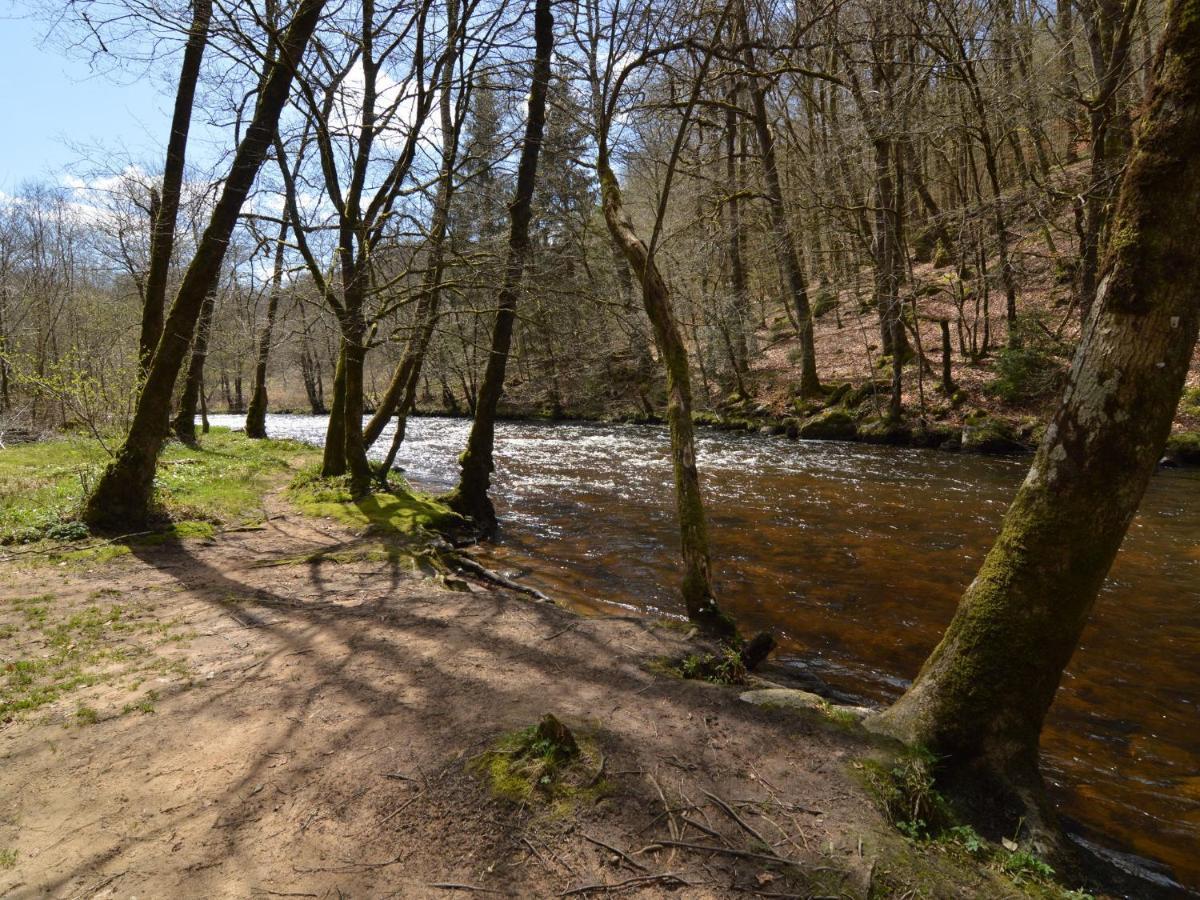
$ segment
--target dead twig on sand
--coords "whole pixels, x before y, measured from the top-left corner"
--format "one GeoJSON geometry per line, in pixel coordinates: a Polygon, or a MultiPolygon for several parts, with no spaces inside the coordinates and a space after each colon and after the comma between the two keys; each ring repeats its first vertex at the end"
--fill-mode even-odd
{"type": "Polygon", "coordinates": [[[596,845],[615,853],[629,864],[639,871],[644,872],[649,871],[646,867],[635,860],[626,852],[616,847],[580,831],[580,835],[586,840],[596,845]]]}
{"type": "MultiPolygon", "coordinates": [[[[790,866],[800,866],[797,861],[783,857],[773,853],[761,853],[717,846],[705,845],[682,841],[665,839],[657,841],[645,849],[651,849],[657,846],[688,849],[696,851],[707,852],[743,858],[757,859],[790,866]]],[[[821,871],[820,867],[811,871],[821,871]]]]}
{"type": "Polygon", "coordinates": [[[595,892],[606,892],[623,889],[631,886],[662,882],[671,882],[681,886],[689,886],[693,884],[672,873],[660,873],[633,877],[620,882],[610,883],[598,883],[579,887],[562,892],[559,896],[564,897],[585,894],[595,892]]]}
{"type": "Polygon", "coordinates": [[[701,791],[742,828],[762,845],[769,848],[771,845],[759,832],[743,820],[741,816],[724,800],[706,790],[701,791]]]}
{"type": "Polygon", "coordinates": [[[460,883],[448,883],[428,883],[429,887],[445,890],[452,890],[496,894],[504,894],[504,891],[466,884],[460,883]]]}

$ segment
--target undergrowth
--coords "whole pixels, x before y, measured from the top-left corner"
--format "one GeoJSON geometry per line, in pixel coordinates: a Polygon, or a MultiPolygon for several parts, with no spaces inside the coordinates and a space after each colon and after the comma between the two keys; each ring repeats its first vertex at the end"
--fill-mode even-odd
{"type": "Polygon", "coordinates": [[[958,821],[949,802],[937,789],[934,776],[935,757],[920,748],[909,748],[904,752],[885,760],[869,758],[853,764],[867,790],[889,824],[911,841],[927,849],[965,858],[1006,877],[1027,895],[1062,900],[1093,900],[1090,894],[1065,888],[1056,882],[1056,872],[1048,863],[1009,840],[997,845],[983,837],[971,826],[958,821]]]}
{"type": "Polygon", "coordinates": [[[469,770],[486,781],[492,794],[501,799],[526,806],[544,807],[555,816],[568,816],[577,806],[593,804],[609,792],[610,787],[604,776],[604,757],[595,742],[586,736],[576,736],[552,715],[546,715],[538,724],[504,735],[489,749],[469,762],[469,770]]]}
{"type": "Polygon", "coordinates": [[[317,517],[328,517],[355,528],[367,529],[373,533],[405,537],[420,536],[428,532],[441,532],[462,525],[461,517],[431,497],[412,490],[404,483],[392,483],[387,490],[356,498],[351,491],[348,477],[323,478],[315,468],[308,468],[295,477],[288,489],[289,500],[303,513],[317,517]]]}

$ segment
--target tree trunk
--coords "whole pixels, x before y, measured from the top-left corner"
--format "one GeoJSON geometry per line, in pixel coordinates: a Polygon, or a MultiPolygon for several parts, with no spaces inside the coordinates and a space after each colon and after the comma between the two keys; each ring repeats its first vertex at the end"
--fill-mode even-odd
{"type": "Polygon", "coordinates": [[[219,198],[193,258],[184,275],[140,393],[128,435],[120,451],[101,476],[85,507],[84,518],[93,527],[115,529],[143,526],[150,517],[155,471],[159,454],[166,439],[172,391],[189,346],[204,299],[216,284],[229,241],[241,210],[269,148],[292,83],[294,72],[320,17],[325,0],[302,0],[293,20],[281,40],[279,58],[266,72],[253,118],[237,148],[219,198]]]}
{"type": "MultiPolygon", "coordinates": [[[[800,379],[797,391],[800,397],[818,397],[822,391],[816,367],[812,319],[807,289],[807,278],[784,201],[774,141],[766,109],[766,89],[755,76],[749,75],[748,82],[752,103],[751,108],[763,171],[775,251],[779,263],[784,290],[794,308],[799,337],[800,379]]],[[[751,73],[757,71],[753,52],[748,43],[743,53],[746,70],[751,73]]],[[[748,21],[744,5],[741,11],[743,38],[749,42],[748,21]]]]}
{"type": "Polygon", "coordinates": [[[177,415],[173,422],[173,430],[178,440],[189,445],[195,445],[197,441],[195,423],[198,405],[202,398],[204,369],[212,320],[214,311],[216,294],[215,290],[209,292],[202,307],[194,341],[189,365],[177,415]]]}
{"type": "Polygon", "coordinates": [[[461,473],[458,485],[444,500],[451,508],[472,520],[482,534],[492,534],[496,526],[495,510],[488,495],[491,474],[494,468],[493,455],[495,416],[504,381],[515,318],[516,305],[529,246],[529,228],[538,161],[544,132],[546,100],[554,35],[550,0],[536,0],[534,15],[535,54],[526,125],[520,157],[514,198],[510,208],[510,231],[503,283],[498,298],[498,307],[485,374],[476,398],[472,426],[466,448],[460,459],[461,473]]]}
{"type": "Polygon", "coordinates": [[[333,399],[329,413],[321,472],[322,477],[337,477],[346,473],[345,445],[345,373],[346,343],[343,339],[339,352],[332,387],[333,399]]]}
{"type": "Polygon", "coordinates": [[[271,342],[281,291],[285,244],[288,232],[288,224],[286,220],[280,227],[275,253],[271,289],[264,328],[259,340],[252,397],[246,418],[245,431],[249,438],[262,439],[267,437],[265,421],[268,402],[266,382],[271,342]]]}
{"type": "Polygon", "coordinates": [[[976,792],[983,783],[1008,801],[1009,827],[1022,816],[1035,833],[1055,836],[1053,818],[1042,796],[1036,758],[1040,729],[1099,590],[1139,504],[1168,437],[1200,325],[1194,287],[1200,280],[1200,154],[1200,0],[1181,0],[1171,5],[1146,114],[1122,184],[1100,287],[1059,408],[991,549],[943,638],[903,698],[871,721],[874,727],[932,751],[948,780],[965,775],[976,792]]]}
{"type": "Polygon", "coordinates": [[[147,372],[163,331],[163,315],[185,164],[186,149],[196,88],[211,21],[212,0],[193,0],[193,19],[185,46],[177,90],[163,176],[162,190],[152,205],[152,229],[139,343],[139,364],[143,375],[147,372]]]}

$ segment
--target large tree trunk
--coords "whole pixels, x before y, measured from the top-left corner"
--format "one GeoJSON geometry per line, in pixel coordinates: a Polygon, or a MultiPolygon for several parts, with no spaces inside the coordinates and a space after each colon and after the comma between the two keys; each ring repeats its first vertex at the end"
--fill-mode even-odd
{"type": "Polygon", "coordinates": [[[83,517],[93,527],[113,529],[142,526],[150,518],[154,476],[159,454],[166,439],[173,388],[191,341],[203,301],[217,281],[228,243],[244,203],[269,148],[292,83],[294,72],[320,17],[325,0],[302,0],[295,17],[281,40],[278,61],[271,64],[263,80],[258,103],[252,119],[236,151],[217,204],[179,288],[140,393],[128,435],[119,453],[102,475],[87,502],[83,517]]]}
{"type": "MultiPolygon", "coordinates": [[[[762,165],[774,246],[780,269],[783,288],[793,306],[798,330],[800,379],[797,391],[800,397],[814,397],[820,395],[822,390],[816,367],[813,327],[807,288],[807,278],[784,201],[773,134],[769,122],[766,105],[766,88],[752,73],[747,80],[752,102],[751,109],[762,165]]],[[[743,38],[747,41],[743,54],[747,72],[757,72],[754,54],[749,44],[748,21],[744,5],[741,12],[743,38]]]]}
{"type": "Polygon", "coordinates": [[[1060,406],[991,549],[944,636],[905,695],[872,722],[873,726],[933,752],[946,776],[965,776],[976,790],[986,783],[1008,801],[1009,827],[1023,815],[1027,825],[1054,835],[1037,768],[1038,741],[1043,722],[1100,588],[1135,513],[1167,439],[1200,326],[1195,284],[1200,283],[1200,153],[1200,0],[1178,0],[1170,8],[1149,105],[1122,184],[1098,293],[1060,406]]]}
{"type": "Polygon", "coordinates": [[[204,368],[215,305],[216,290],[209,292],[202,307],[192,349],[191,357],[177,413],[172,426],[177,439],[188,445],[195,445],[197,441],[195,419],[202,399],[204,372],[204,368]]]}
{"type": "Polygon", "coordinates": [[[507,257],[485,374],[476,399],[473,422],[466,449],[460,458],[461,473],[458,485],[445,499],[451,508],[472,520],[483,534],[493,533],[496,526],[495,511],[488,494],[493,463],[494,429],[497,406],[502,392],[512,335],[518,293],[529,248],[529,228],[538,161],[544,131],[547,88],[550,76],[550,59],[553,46],[553,21],[549,0],[537,0],[534,15],[535,54],[526,127],[523,141],[513,202],[510,207],[510,232],[507,257]]]}
{"type": "Polygon", "coordinates": [[[193,18],[185,48],[177,90],[163,176],[162,190],[152,204],[151,240],[139,342],[139,364],[143,373],[147,371],[162,333],[164,307],[185,165],[186,149],[196,88],[211,21],[212,0],[193,0],[193,18]]]}
{"type": "Polygon", "coordinates": [[[266,382],[272,336],[281,292],[285,247],[288,231],[288,222],[281,223],[276,245],[270,295],[268,302],[266,321],[258,345],[252,398],[247,413],[245,431],[249,438],[262,439],[267,437],[265,421],[268,402],[266,382]]]}

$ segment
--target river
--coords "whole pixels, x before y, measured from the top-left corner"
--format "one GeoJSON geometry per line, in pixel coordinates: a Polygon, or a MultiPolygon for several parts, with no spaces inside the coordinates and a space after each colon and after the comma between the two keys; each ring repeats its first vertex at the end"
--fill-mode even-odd
{"type": "MultiPolygon", "coordinates": [[[[708,507],[717,596],[746,632],[770,626],[781,640],[777,660],[816,675],[849,698],[884,704],[902,692],[952,616],[956,603],[994,538],[1003,512],[1028,468],[1028,460],[706,431],[699,436],[698,456],[708,507]]],[[[1063,681],[1042,741],[1044,771],[1056,801],[1076,832],[1109,848],[1165,863],[1183,885],[1200,886],[1200,471],[1164,470],[1154,478],[1063,681]]],[[[652,426],[512,422],[498,425],[494,496],[502,524],[495,546],[483,548],[483,561],[553,596],[591,610],[624,609],[679,616],[677,546],[666,431],[652,426]]],[[[435,492],[451,487],[469,424],[461,419],[414,418],[397,462],[413,485],[435,492]]],[[[326,420],[321,416],[268,416],[270,435],[322,443],[326,420]]],[[[241,417],[213,416],[213,424],[241,427],[241,417]]],[[[390,429],[375,446],[380,457],[389,444],[390,429]]]]}

